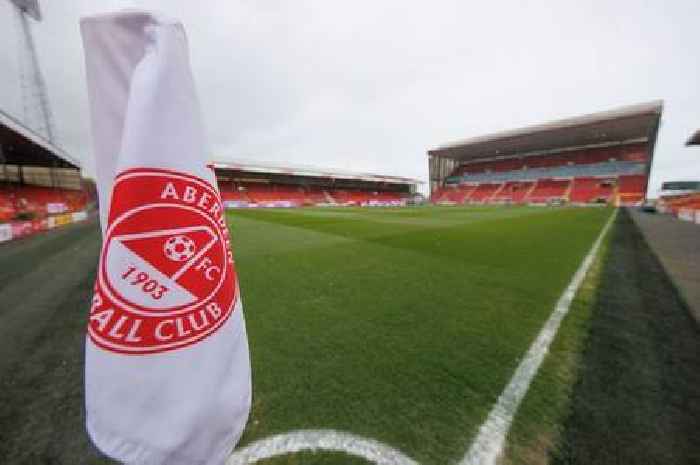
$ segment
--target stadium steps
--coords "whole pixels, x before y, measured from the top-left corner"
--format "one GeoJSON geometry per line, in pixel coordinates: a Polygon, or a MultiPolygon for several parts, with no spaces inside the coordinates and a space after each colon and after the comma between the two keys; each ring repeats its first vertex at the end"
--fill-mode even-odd
{"type": "Polygon", "coordinates": [[[523,202],[527,202],[528,197],[533,193],[537,185],[537,182],[533,182],[525,196],[520,200],[523,202]]]}
{"type": "Polygon", "coordinates": [[[499,196],[499,195],[506,185],[508,183],[501,183],[499,186],[489,198],[485,200],[485,203],[491,202],[494,199],[499,196]]]}
{"type": "Polygon", "coordinates": [[[462,203],[464,203],[468,202],[471,196],[476,190],[478,186],[474,185],[470,185],[472,186],[468,186],[468,189],[464,192],[466,192],[463,199],[462,203]]]}
{"type": "Polygon", "coordinates": [[[327,190],[323,190],[323,194],[325,199],[327,203],[337,203],[337,202],[333,197],[327,190]]]}
{"type": "Polygon", "coordinates": [[[570,199],[571,192],[573,188],[574,184],[574,180],[571,180],[568,185],[565,192],[564,193],[563,197],[564,197],[566,201],[569,201],[570,199]]]}

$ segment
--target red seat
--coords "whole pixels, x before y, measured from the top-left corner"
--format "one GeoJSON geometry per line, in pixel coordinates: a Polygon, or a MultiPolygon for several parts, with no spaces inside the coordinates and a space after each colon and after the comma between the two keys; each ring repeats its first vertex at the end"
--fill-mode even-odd
{"type": "Polygon", "coordinates": [[[570,193],[569,200],[575,203],[608,202],[614,193],[615,185],[614,179],[605,179],[586,177],[574,178],[572,189],[570,193]]]}
{"type": "Polygon", "coordinates": [[[569,180],[562,180],[543,179],[538,180],[534,188],[526,198],[527,202],[538,203],[545,203],[555,199],[560,199],[565,197],[568,188],[571,181],[569,180]]]}

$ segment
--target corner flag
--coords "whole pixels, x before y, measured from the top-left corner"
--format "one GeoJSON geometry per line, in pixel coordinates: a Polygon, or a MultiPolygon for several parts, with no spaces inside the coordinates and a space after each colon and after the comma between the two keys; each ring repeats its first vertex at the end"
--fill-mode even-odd
{"type": "Polygon", "coordinates": [[[241,435],[249,413],[251,398],[250,365],[242,305],[223,207],[213,171],[206,166],[207,149],[190,67],[186,34],[181,24],[146,12],[127,12],[83,18],[81,28],[84,45],[103,242],[86,337],[85,374],[87,429],[94,443],[106,454],[127,464],[222,465],[241,435]]]}

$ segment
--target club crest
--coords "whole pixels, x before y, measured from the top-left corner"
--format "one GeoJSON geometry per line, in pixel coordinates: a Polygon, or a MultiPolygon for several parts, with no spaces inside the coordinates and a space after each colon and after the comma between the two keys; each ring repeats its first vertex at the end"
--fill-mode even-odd
{"type": "Polygon", "coordinates": [[[101,255],[88,328],[89,337],[102,348],[116,352],[130,354],[146,354],[167,351],[191,345],[214,333],[230,316],[237,298],[237,280],[223,208],[219,193],[205,180],[181,173],[154,169],[134,169],[121,173],[115,180],[106,233],[101,255]]]}

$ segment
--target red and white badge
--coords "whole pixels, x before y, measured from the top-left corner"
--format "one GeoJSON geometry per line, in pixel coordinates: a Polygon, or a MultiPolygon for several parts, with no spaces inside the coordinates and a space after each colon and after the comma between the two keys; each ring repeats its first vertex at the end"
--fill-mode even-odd
{"type": "Polygon", "coordinates": [[[200,341],[220,328],[232,313],[238,292],[237,280],[223,207],[218,191],[205,180],[185,174],[157,169],[133,169],[122,173],[115,180],[105,239],[102,250],[89,322],[88,332],[92,340],[104,349],[127,354],[145,354],[177,349],[200,341]]]}

